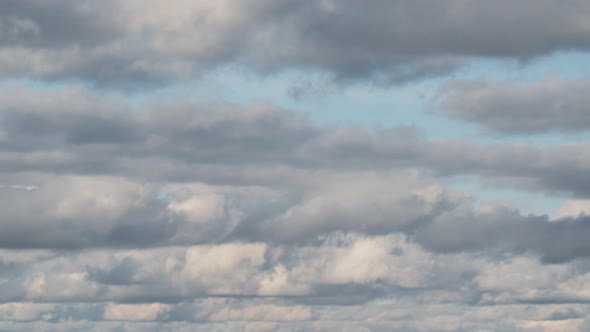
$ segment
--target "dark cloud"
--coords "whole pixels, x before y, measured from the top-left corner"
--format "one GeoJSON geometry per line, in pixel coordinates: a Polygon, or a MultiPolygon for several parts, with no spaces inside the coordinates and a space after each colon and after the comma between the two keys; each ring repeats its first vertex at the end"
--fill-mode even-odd
{"type": "Polygon", "coordinates": [[[61,0],[40,1],[32,0],[19,1],[15,0],[3,1],[0,7],[0,33],[2,37],[0,44],[4,47],[22,47],[32,49],[54,49],[74,47],[92,48],[116,39],[120,29],[116,20],[116,15],[108,14],[114,10],[110,1],[103,1],[100,5],[92,1],[81,1],[74,3],[61,0]]]}
{"type": "Polygon", "coordinates": [[[588,257],[590,250],[583,239],[590,233],[590,219],[584,216],[552,221],[546,216],[523,215],[517,211],[513,210],[500,209],[494,212],[485,213],[469,216],[463,216],[450,214],[437,219],[431,224],[418,230],[415,234],[416,240],[430,250],[441,252],[476,251],[489,252],[506,252],[515,254],[532,253],[539,255],[544,263],[559,263],[581,257],[588,257]]]}
{"type": "Polygon", "coordinates": [[[590,117],[587,110],[590,105],[590,99],[587,94],[589,83],[583,80],[566,80],[548,79],[546,80],[522,83],[494,80],[456,82],[448,85],[442,89],[443,96],[440,104],[434,106],[446,114],[467,121],[479,124],[490,130],[503,133],[524,135],[548,132],[582,132],[588,129],[590,125],[590,117]]]}
{"type": "Polygon", "coordinates": [[[581,313],[576,310],[572,308],[562,308],[564,309],[554,311],[549,315],[546,318],[546,320],[554,320],[556,321],[561,320],[574,319],[584,317],[581,313]]]}
{"type": "Polygon", "coordinates": [[[134,276],[136,276],[141,265],[137,261],[130,257],[126,257],[121,263],[108,271],[96,270],[89,270],[89,278],[98,282],[106,284],[117,285],[128,285],[138,281],[134,281],[134,276]]]}

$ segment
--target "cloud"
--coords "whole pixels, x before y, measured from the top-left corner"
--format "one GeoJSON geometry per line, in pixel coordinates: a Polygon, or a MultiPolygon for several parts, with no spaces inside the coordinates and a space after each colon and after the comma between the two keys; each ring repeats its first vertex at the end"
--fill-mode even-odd
{"type": "Polygon", "coordinates": [[[553,320],[557,321],[562,320],[567,320],[572,319],[581,318],[582,316],[579,312],[572,308],[565,308],[560,310],[556,310],[546,317],[546,320],[553,320]]]}
{"type": "Polygon", "coordinates": [[[176,224],[175,220],[165,218],[160,211],[165,211],[165,205],[150,197],[149,190],[138,184],[115,178],[90,178],[63,177],[46,182],[38,191],[15,194],[11,192],[3,192],[4,200],[3,207],[5,218],[0,242],[4,248],[41,248],[45,247],[62,248],[81,248],[97,243],[144,243],[148,242],[157,243],[171,236],[176,224]],[[31,236],[39,232],[45,235],[42,237],[31,236]]]}
{"type": "Polygon", "coordinates": [[[238,224],[269,204],[279,193],[260,187],[214,187],[203,184],[159,185],[153,183],[133,181],[122,177],[104,176],[56,176],[39,178],[40,188],[35,191],[2,191],[3,202],[1,206],[4,212],[3,231],[0,237],[0,248],[37,248],[78,249],[92,247],[147,247],[186,244],[209,243],[223,240],[230,235],[238,224]],[[31,236],[42,233],[43,237],[31,236]]]}
{"type": "Polygon", "coordinates": [[[183,328],[190,330],[198,327],[243,330],[258,328],[271,329],[280,326],[287,329],[310,331],[356,326],[356,330],[414,329],[418,331],[429,330],[441,326],[450,331],[485,329],[527,331],[518,326],[533,325],[553,326],[558,321],[569,324],[575,331],[587,309],[586,305],[570,300],[565,311],[563,303],[539,303],[551,297],[589,298],[587,260],[548,266],[529,256],[517,256],[500,259],[479,255],[429,253],[403,236],[383,236],[371,237],[348,235],[335,242],[318,247],[271,247],[260,244],[232,244],[133,250],[88,250],[65,255],[27,257],[28,269],[13,279],[24,284],[25,296],[0,305],[0,324],[12,320],[20,321],[10,329],[26,328],[28,321],[51,322],[51,326],[67,326],[74,330],[84,324],[93,324],[108,331],[122,325],[129,329],[183,328]],[[135,260],[136,282],[106,284],[89,276],[89,271],[111,268],[131,259],[135,260]],[[269,274],[277,275],[280,266],[287,286],[270,295],[263,287],[269,280],[269,274]],[[353,295],[367,295],[367,288],[378,288],[378,296],[369,302],[345,302],[353,295]],[[290,291],[299,287],[303,292],[295,295],[290,291]],[[108,321],[122,323],[109,326],[108,321]],[[498,319],[509,318],[498,325],[498,319]]]}
{"type": "Polygon", "coordinates": [[[310,186],[299,200],[294,202],[283,211],[273,216],[271,220],[258,225],[250,223],[264,239],[290,242],[313,241],[320,235],[335,232],[363,232],[367,234],[384,234],[412,230],[429,221],[444,210],[451,209],[466,202],[465,198],[416,173],[399,171],[390,173],[352,173],[346,172],[320,177],[310,186]]]}
{"type": "Polygon", "coordinates": [[[587,303],[590,298],[590,290],[586,285],[589,269],[586,260],[544,266],[535,256],[507,254],[504,258],[463,253],[443,253],[429,252],[410,238],[400,235],[371,237],[350,234],[342,237],[340,243],[326,243],[320,246],[272,246],[262,243],[239,243],[126,250],[96,249],[34,260],[9,275],[3,276],[12,289],[0,287],[0,296],[11,303],[24,302],[59,303],[105,303],[142,304],[159,303],[167,305],[154,309],[152,318],[139,320],[163,320],[167,317],[184,320],[198,320],[194,315],[180,317],[186,302],[218,299],[220,301],[276,301],[298,305],[360,305],[370,301],[386,301],[392,297],[419,305],[454,303],[468,305],[515,304],[534,304],[587,303]],[[536,272],[526,279],[515,278],[525,271],[536,272]],[[169,305],[178,306],[173,311],[169,305]],[[21,289],[16,293],[10,290],[21,289]]]}
{"type": "Polygon", "coordinates": [[[319,70],[327,72],[342,80],[368,79],[379,82],[390,83],[445,74],[476,57],[529,59],[562,50],[587,49],[590,43],[586,24],[589,8],[584,1],[576,1],[566,7],[552,0],[518,2],[501,1],[491,5],[477,1],[463,1],[442,4],[433,0],[410,1],[374,1],[361,5],[353,1],[278,1],[256,0],[240,1],[226,0],[214,5],[206,1],[182,1],[171,7],[162,1],[154,0],[146,5],[145,1],[105,2],[98,6],[88,1],[73,5],[63,1],[53,1],[49,4],[32,1],[10,1],[3,4],[0,30],[5,38],[0,50],[1,75],[54,79],[83,79],[105,86],[143,86],[193,77],[225,64],[238,63],[262,73],[288,69],[319,70]]]}
{"type": "Polygon", "coordinates": [[[569,217],[576,217],[582,215],[588,215],[590,211],[590,202],[587,200],[568,200],[557,210],[553,216],[553,218],[557,219],[569,217]]]}
{"type": "Polygon", "coordinates": [[[581,257],[587,257],[589,248],[584,243],[582,239],[588,231],[588,218],[584,216],[562,219],[555,222],[547,216],[524,215],[516,210],[500,208],[492,212],[462,215],[451,212],[436,219],[429,225],[418,230],[415,234],[417,241],[433,251],[450,252],[468,250],[486,250],[516,253],[528,252],[540,255],[542,260],[547,263],[557,263],[581,257]]]}
{"type": "MultiPolygon", "coordinates": [[[[56,91],[9,86],[0,95],[0,130],[7,138],[0,143],[1,172],[50,172],[54,174],[113,175],[153,181],[199,181],[208,183],[238,185],[274,185],[281,183],[297,187],[319,172],[346,171],[379,171],[395,168],[420,168],[443,176],[474,175],[489,183],[529,190],[572,194],[582,198],[589,195],[585,175],[588,162],[585,151],[589,149],[585,142],[553,145],[536,145],[529,143],[484,143],[466,140],[428,140],[414,130],[403,127],[373,132],[358,128],[320,128],[300,113],[261,103],[242,106],[224,103],[154,101],[134,111],[128,103],[111,95],[92,92],[82,88],[63,88],[56,91]]],[[[15,182],[12,178],[6,178],[3,183],[15,182]]],[[[26,177],[21,183],[31,183],[26,177]]]]}
{"type": "MultiPolygon", "coordinates": [[[[413,130],[397,128],[372,133],[358,128],[322,128],[314,125],[304,115],[267,104],[238,105],[152,101],[132,112],[127,103],[108,94],[102,95],[80,88],[49,90],[17,87],[0,94],[0,126],[8,139],[0,145],[2,183],[32,183],[39,188],[33,191],[2,191],[4,216],[0,245],[4,248],[45,248],[62,249],[101,248],[140,248],[239,241],[278,244],[319,244],[338,232],[373,235],[399,233],[406,234],[428,249],[437,252],[481,252],[534,253],[547,262],[561,262],[588,256],[586,217],[578,216],[555,223],[547,216],[526,215],[518,210],[492,209],[476,211],[469,195],[446,188],[439,179],[460,175],[475,175],[490,183],[551,193],[556,191],[587,197],[585,143],[549,146],[507,143],[490,144],[455,140],[428,141],[413,130]]],[[[134,264],[131,260],[117,270],[100,272],[96,277],[126,282],[125,276],[134,274],[134,264]]]]}
{"type": "MultiPolygon", "coordinates": [[[[5,331],[455,331],[586,331],[590,290],[590,222],[585,212],[589,194],[587,141],[550,145],[534,139],[519,143],[523,135],[554,133],[579,135],[585,130],[586,80],[549,79],[520,82],[495,79],[455,80],[455,73],[472,77],[471,64],[518,62],[522,64],[563,51],[587,51],[590,45],[588,20],[590,6],[581,0],[565,4],[552,0],[494,1],[447,1],[257,0],[183,1],[143,0],[91,2],[8,0],[0,4],[0,109],[0,330],[5,331]],[[306,113],[268,102],[251,102],[248,90],[215,102],[195,99],[184,83],[206,79],[225,71],[259,80],[273,75],[317,78],[291,89],[292,96],[311,93],[321,102],[323,94],[372,85],[416,84],[402,87],[399,106],[431,89],[438,91],[429,120],[443,116],[476,124],[487,130],[459,139],[437,139],[442,133],[422,131],[417,125],[370,129],[355,125],[318,125],[315,115],[306,113]],[[526,213],[516,200],[487,204],[487,195],[466,191],[465,178],[476,180],[481,188],[520,190],[563,199],[563,207],[546,215],[526,213]]],[[[383,102],[356,90],[348,96],[366,105],[383,102]]],[[[310,105],[293,100],[298,108],[310,105]]]]}
{"type": "Polygon", "coordinates": [[[549,132],[582,132],[588,128],[590,121],[586,111],[590,102],[586,94],[588,83],[583,80],[547,79],[523,83],[495,80],[465,81],[451,83],[441,89],[442,97],[440,105],[434,106],[446,114],[467,121],[479,124],[492,131],[509,134],[535,134],[549,132]]]}
{"type": "Polygon", "coordinates": [[[139,304],[134,305],[122,304],[110,304],[105,308],[104,317],[105,320],[123,321],[152,321],[157,319],[161,314],[167,310],[169,306],[157,303],[153,303],[151,304],[139,304]]]}

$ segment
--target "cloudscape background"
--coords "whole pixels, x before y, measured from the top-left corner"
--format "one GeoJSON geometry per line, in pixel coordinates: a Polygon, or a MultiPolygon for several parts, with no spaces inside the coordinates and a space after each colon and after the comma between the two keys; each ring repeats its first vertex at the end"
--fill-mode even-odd
{"type": "Polygon", "coordinates": [[[5,0],[0,2],[0,331],[250,331],[398,331],[509,332],[590,331],[590,193],[590,1],[543,0],[176,0],[5,0]]]}

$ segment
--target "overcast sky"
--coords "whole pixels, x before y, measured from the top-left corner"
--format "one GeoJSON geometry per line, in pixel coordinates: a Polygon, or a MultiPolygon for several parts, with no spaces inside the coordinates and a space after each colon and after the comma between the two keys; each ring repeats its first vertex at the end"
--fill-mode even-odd
{"type": "Polygon", "coordinates": [[[80,0],[0,0],[0,332],[280,331],[411,332],[590,332],[590,171],[590,1],[584,0],[80,0]]]}

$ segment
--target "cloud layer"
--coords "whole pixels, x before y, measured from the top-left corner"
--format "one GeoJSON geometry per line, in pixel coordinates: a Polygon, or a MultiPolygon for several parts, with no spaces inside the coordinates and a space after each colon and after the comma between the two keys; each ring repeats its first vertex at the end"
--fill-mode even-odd
{"type": "Polygon", "coordinates": [[[480,1],[452,1],[443,3],[432,0],[409,1],[403,0],[389,1],[373,0],[362,4],[355,1],[225,0],[212,3],[208,1],[179,1],[173,7],[164,1],[104,1],[99,5],[91,1],[72,3],[59,0],[47,2],[29,0],[3,2],[0,8],[2,13],[0,56],[0,75],[7,77],[17,76],[50,79],[83,79],[105,86],[136,87],[194,77],[220,65],[231,63],[245,64],[258,72],[265,73],[293,68],[324,71],[341,80],[369,79],[387,83],[404,81],[445,74],[479,57],[526,60],[564,50],[585,50],[590,46],[589,29],[586,23],[590,12],[590,7],[585,1],[577,0],[565,6],[554,0],[512,2],[504,0],[490,4],[480,1]]]}
{"type": "MultiPolygon", "coordinates": [[[[515,79],[494,78],[485,65],[518,62],[523,72],[538,59],[573,51],[584,53],[590,46],[590,5],[585,1],[447,1],[250,0],[194,1],[61,1],[8,0],[0,3],[0,331],[505,331],[587,331],[590,327],[590,179],[590,144],[583,138],[589,125],[586,79],[564,77],[515,79]],[[255,103],[248,97],[195,98],[191,84],[209,78],[220,70],[258,80],[272,93],[267,78],[285,73],[322,78],[344,93],[375,86],[397,97],[420,89],[420,106],[389,115],[419,114],[404,125],[367,127],[355,122],[321,125],[308,103],[269,97],[255,103]],[[462,132],[446,139],[426,124],[432,119],[441,119],[459,127],[475,124],[481,129],[474,137],[462,132]],[[510,199],[515,192],[561,201],[561,208],[528,209],[524,201],[510,199]],[[470,71],[482,63],[486,75],[470,71]]],[[[319,93],[317,109],[325,106],[319,93]]],[[[368,109],[378,101],[365,100],[368,109]]]]}
{"type": "MultiPolygon", "coordinates": [[[[282,325],[321,331],[331,325],[322,308],[330,307],[331,316],[349,307],[399,298],[415,307],[438,304],[442,310],[463,310],[459,307],[499,305],[556,307],[538,321],[581,323],[590,295],[585,293],[590,230],[586,215],[562,214],[561,219],[527,213],[504,205],[477,207],[472,194],[447,187],[443,179],[461,175],[476,175],[485,181],[501,181],[500,185],[549,192],[559,190],[587,197],[584,184],[549,174],[583,172],[585,159],[567,153],[568,149],[582,149],[582,144],[555,147],[428,140],[412,129],[396,128],[373,134],[359,128],[319,127],[299,113],[270,105],[194,104],[154,100],[137,109],[113,95],[98,94],[84,88],[34,89],[20,85],[7,88],[0,96],[3,139],[2,200],[3,219],[0,246],[3,250],[0,297],[6,308],[3,320],[30,321],[93,321],[106,326],[117,321],[220,324],[236,321],[237,330],[272,330],[282,325]],[[522,283],[516,275],[535,270],[535,277],[522,283]],[[211,301],[224,309],[203,309],[211,301]],[[486,147],[486,156],[476,152],[486,147]],[[568,311],[558,311],[565,302],[568,311]],[[316,319],[327,325],[314,326],[316,319]]],[[[410,310],[392,318],[379,318],[374,330],[396,328],[432,329],[440,322],[423,320],[410,310]]],[[[490,322],[447,317],[448,331],[496,326],[490,322]]],[[[534,321],[508,323],[506,330],[519,328],[534,321]]]]}

